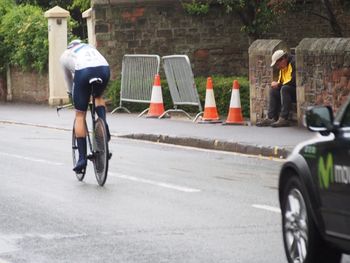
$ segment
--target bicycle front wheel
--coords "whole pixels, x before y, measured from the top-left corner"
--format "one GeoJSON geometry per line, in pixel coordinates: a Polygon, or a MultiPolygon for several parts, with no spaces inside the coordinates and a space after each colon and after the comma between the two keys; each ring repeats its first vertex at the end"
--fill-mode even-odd
{"type": "MultiPolygon", "coordinates": [[[[73,124],[72,135],[72,153],[73,163],[73,167],[75,167],[77,162],[78,162],[79,157],[79,153],[78,149],[76,136],[75,133],[75,120],[73,124]]],[[[83,180],[86,172],[86,169],[83,169],[83,171],[79,173],[75,173],[78,180],[81,181],[83,180]]]]}
{"type": "Polygon", "coordinates": [[[99,118],[96,121],[95,129],[93,135],[94,144],[93,142],[94,152],[94,161],[93,161],[95,173],[96,178],[99,185],[102,186],[105,184],[107,177],[108,171],[109,153],[107,137],[107,133],[106,126],[103,120],[99,118]]]}

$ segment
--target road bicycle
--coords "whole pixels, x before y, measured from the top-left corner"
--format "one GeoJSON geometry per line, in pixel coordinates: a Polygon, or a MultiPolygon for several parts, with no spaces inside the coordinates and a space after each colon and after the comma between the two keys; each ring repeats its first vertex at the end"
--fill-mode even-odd
{"type": "MultiPolygon", "coordinates": [[[[109,161],[112,155],[109,151],[108,142],[107,131],[105,122],[100,118],[96,116],[95,108],[96,106],[95,104],[94,87],[98,85],[102,84],[102,79],[98,78],[93,78],[89,80],[92,92],[92,99],[89,104],[89,108],[91,115],[91,131],[89,131],[88,126],[85,120],[85,127],[86,125],[88,147],[90,151],[87,155],[87,159],[93,163],[94,170],[97,182],[102,187],[105,183],[107,178],[109,161]]],[[[73,167],[75,167],[77,162],[79,158],[79,154],[77,145],[77,141],[75,133],[75,120],[73,124],[72,135],[72,149],[73,167]]],[[[79,181],[81,181],[84,179],[86,172],[86,168],[80,172],[76,172],[76,176],[79,181]]],[[[72,104],[69,104],[57,107],[57,112],[62,109],[72,106],[72,104]]]]}

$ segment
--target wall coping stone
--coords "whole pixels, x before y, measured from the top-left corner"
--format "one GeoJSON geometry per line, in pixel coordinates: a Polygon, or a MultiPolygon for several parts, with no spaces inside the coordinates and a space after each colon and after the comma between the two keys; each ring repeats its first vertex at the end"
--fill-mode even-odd
{"type": "Polygon", "coordinates": [[[103,5],[110,4],[108,5],[121,4],[130,4],[128,5],[137,4],[141,4],[156,3],[160,3],[164,4],[169,3],[177,3],[180,1],[176,0],[92,0],[92,6],[97,5],[103,5]]]}
{"type": "Polygon", "coordinates": [[[58,6],[55,6],[44,13],[44,16],[47,18],[65,18],[70,16],[70,13],[66,10],[58,6]]]}
{"type": "Polygon", "coordinates": [[[304,38],[298,45],[296,48],[296,52],[305,51],[303,52],[307,51],[309,54],[323,52],[321,53],[330,54],[337,53],[337,51],[350,51],[350,38],[304,38]]]}
{"type": "Polygon", "coordinates": [[[276,48],[278,46],[281,44],[283,44],[283,41],[282,40],[274,39],[257,39],[259,40],[255,40],[250,46],[248,50],[249,55],[250,54],[263,55],[272,55],[273,52],[276,48]]]}

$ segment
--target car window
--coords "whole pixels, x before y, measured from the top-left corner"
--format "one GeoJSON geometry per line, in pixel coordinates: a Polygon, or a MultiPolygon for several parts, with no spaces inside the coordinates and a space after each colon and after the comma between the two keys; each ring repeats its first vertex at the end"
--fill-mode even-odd
{"type": "Polygon", "coordinates": [[[342,117],[341,123],[341,127],[350,127],[350,105],[349,103],[345,109],[344,113],[342,117]]]}

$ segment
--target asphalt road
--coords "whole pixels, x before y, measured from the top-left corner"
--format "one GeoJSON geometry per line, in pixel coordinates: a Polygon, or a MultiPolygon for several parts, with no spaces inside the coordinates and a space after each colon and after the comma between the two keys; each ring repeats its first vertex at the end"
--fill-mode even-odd
{"type": "MultiPolygon", "coordinates": [[[[286,262],[282,245],[280,219],[277,196],[277,175],[281,162],[232,154],[119,139],[113,139],[110,145],[113,155],[110,165],[110,173],[105,187],[98,187],[90,164],[85,182],[78,182],[71,170],[70,132],[61,130],[3,123],[0,127],[0,179],[0,262],[181,262],[238,262],[257,263],[286,262]]],[[[347,257],[342,262],[350,262],[347,257]]]]}

